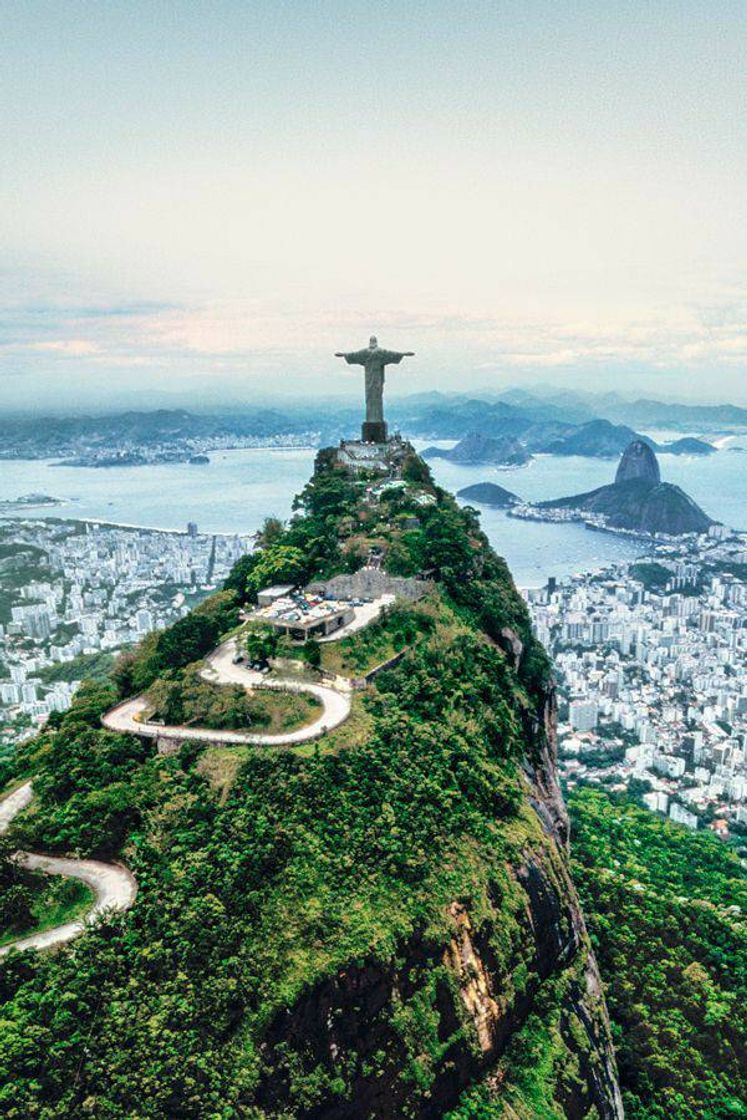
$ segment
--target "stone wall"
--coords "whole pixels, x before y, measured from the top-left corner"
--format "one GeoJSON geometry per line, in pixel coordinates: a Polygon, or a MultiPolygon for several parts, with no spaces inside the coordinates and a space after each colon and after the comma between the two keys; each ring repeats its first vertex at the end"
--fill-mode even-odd
{"type": "Polygon", "coordinates": [[[356,599],[371,600],[379,598],[385,594],[392,594],[399,598],[415,602],[434,587],[431,581],[389,575],[380,569],[371,567],[365,567],[352,574],[340,574],[324,582],[315,582],[308,587],[310,591],[343,600],[356,599]]]}

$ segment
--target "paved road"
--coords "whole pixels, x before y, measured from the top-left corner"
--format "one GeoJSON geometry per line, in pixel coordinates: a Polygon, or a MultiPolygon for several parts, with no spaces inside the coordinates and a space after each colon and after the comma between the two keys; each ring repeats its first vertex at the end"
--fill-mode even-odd
{"type": "Polygon", "coordinates": [[[322,703],[322,714],[312,723],[296,730],[272,735],[246,732],[223,731],[204,728],[171,726],[145,722],[138,719],[147,708],[147,702],[142,695],[126,701],[109,710],[102,718],[103,725],[111,730],[136,734],[142,737],[182,740],[188,739],[226,744],[248,744],[274,746],[297,744],[314,740],[344,722],[350,714],[351,702],[349,696],[330,687],[302,682],[269,682],[261,674],[233,661],[236,651],[235,639],[230,639],[215,650],[207,659],[202,674],[205,679],[219,684],[239,684],[249,689],[259,686],[281,690],[311,693],[322,703]]]}
{"type": "Polygon", "coordinates": [[[385,608],[395,602],[396,596],[390,593],[386,593],[380,597],[369,602],[364,602],[362,606],[354,608],[355,616],[351,622],[331,634],[317,638],[320,643],[328,643],[341,640],[366,626],[377,618],[385,608]]]}
{"type": "Polygon", "coordinates": [[[30,804],[33,796],[32,783],[28,781],[6,796],[0,803],[0,834],[6,832],[12,820],[24,809],[30,804]]]}
{"type": "MultiPolygon", "coordinates": [[[[18,939],[0,948],[0,958],[12,949],[23,950],[32,948],[41,949],[67,942],[82,932],[91,918],[109,909],[126,910],[133,904],[137,889],[134,877],[125,867],[91,860],[80,860],[19,851],[14,858],[26,868],[81,880],[93,890],[95,898],[94,905],[84,917],[39,933],[18,939]]],[[[0,833],[5,832],[14,818],[30,803],[33,794],[31,782],[27,782],[0,801],[0,833]]]]}

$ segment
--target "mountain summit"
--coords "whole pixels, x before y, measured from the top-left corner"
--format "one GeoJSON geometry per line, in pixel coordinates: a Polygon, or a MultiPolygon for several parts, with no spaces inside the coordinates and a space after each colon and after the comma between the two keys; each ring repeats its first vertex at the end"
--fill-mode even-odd
{"type": "Polygon", "coordinates": [[[614,483],[600,487],[592,491],[539,503],[539,509],[565,509],[600,515],[609,528],[673,536],[705,532],[714,521],[678,486],[661,481],[659,463],[653,450],[643,440],[633,440],[625,450],[618,466],[614,483]]]}
{"type": "Polygon", "coordinates": [[[505,563],[490,547],[475,513],[435,485],[426,465],[409,447],[388,475],[341,462],[339,448],[324,449],[287,525],[267,522],[258,547],[237,561],[222,590],[121,658],[107,681],[80,688],[72,705],[15,755],[11,781],[34,776],[35,811],[19,817],[10,845],[126,862],[139,884],[131,911],[101,918],[43,962],[7,958],[0,1054],[21,1055],[12,1070],[14,1116],[253,1120],[441,1120],[474,1117],[622,1120],[623,1109],[601,979],[573,881],[568,846],[569,825],[556,768],[556,702],[551,669],[505,563]]]}
{"type": "Polygon", "coordinates": [[[636,439],[628,445],[621,458],[615,477],[615,484],[619,484],[634,481],[643,481],[656,486],[662,481],[658,461],[652,448],[642,440],[636,439]]]}

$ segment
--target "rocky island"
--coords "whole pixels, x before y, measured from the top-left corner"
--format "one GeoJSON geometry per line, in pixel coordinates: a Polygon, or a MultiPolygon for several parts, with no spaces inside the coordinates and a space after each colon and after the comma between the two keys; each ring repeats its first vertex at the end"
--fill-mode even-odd
{"type": "Polygon", "coordinates": [[[11,512],[16,514],[26,509],[61,505],[65,504],[65,499],[55,497],[42,493],[33,492],[13,499],[0,499],[0,512],[5,513],[11,512]]]}
{"type": "Polygon", "coordinates": [[[716,447],[711,443],[701,439],[693,437],[683,437],[658,447],[659,451],[677,455],[690,456],[690,455],[703,456],[708,456],[716,453],[716,447]]]}
{"type": "Polygon", "coordinates": [[[473,502],[490,506],[496,508],[508,508],[521,503],[521,499],[514,493],[492,482],[487,481],[468,486],[457,491],[457,497],[473,502]]]}
{"type": "Polygon", "coordinates": [[[680,487],[661,481],[660,467],[655,453],[647,443],[636,439],[628,446],[619,463],[614,483],[584,493],[542,502],[531,508],[529,516],[566,511],[581,518],[592,515],[598,518],[600,527],[652,535],[661,534],[672,536],[706,532],[714,522],[680,487]]]}

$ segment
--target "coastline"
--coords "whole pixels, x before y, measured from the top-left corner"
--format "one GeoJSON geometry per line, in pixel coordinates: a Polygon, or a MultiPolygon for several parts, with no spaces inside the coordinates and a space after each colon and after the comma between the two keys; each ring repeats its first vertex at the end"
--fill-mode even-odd
{"type": "Polygon", "coordinates": [[[319,445],[311,442],[303,443],[278,443],[263,445],[245,445],[239,444],[209,448],[204,451],[185,452],[183,457],[175,458],[152,459],[111,461],[83,461],[83,456],[67,456],[63,453],[56,455],[23,456],[0,454],[0,463],[42,463],[49,467],[61,468],[105,470],[123,468],[156,467],[194,465],[209,465],[210,460],[206,463],[192,461],[195,455],[214,455],[221,452],[239,450],[266,453],[276,451],[318,451],[319,445]]]}
{"type": "MultiPolygon", "coordinates": [[[[94,525],[101,528],[174,535],[188,537],[190,533],[185,529],[180,529],[106,520],[102,518],[86,517],[27,517],[0,513],[0,521],[27,521],[41,520],[53,523],[60,522],[87,525],[94,525]]],[[[228,538],[253,536],[257,530],[235,531],[207,531],[198,533],[198,537],[215,537],[228,538]]]]}

